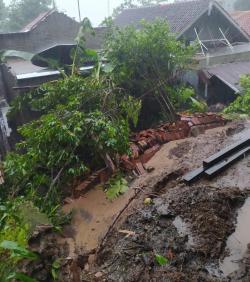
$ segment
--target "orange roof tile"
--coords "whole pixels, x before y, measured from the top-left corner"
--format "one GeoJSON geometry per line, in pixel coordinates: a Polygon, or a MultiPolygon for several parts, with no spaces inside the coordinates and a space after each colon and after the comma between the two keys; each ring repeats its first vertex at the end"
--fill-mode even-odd
{"type": "Polygon", "coordinates": [[[236,11],[232,13],[231,14],[231,15],[233,18],[241,27],[243,29],[250,35],[250,11],[236,11]]]}

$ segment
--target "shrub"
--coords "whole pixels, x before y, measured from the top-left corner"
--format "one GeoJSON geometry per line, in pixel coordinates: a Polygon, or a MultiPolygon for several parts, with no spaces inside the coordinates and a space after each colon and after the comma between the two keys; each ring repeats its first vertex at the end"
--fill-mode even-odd
{"type": "MultiPolygon", "coordinates": [[[[40,112],[40,118],[22,126],[19,131],[23,139],[16,147],[16,151],[9,154],[6,158],[4,164],[6,179],[6,193],[20,194],[30,196],[40,208],[48,214],[60,201],[60,196],[72,183],[75,178],[83,176],[94,168],[102,167],[109,158],[115,162],[117,154],[129,153],[129,144],[130,122],[136,123],[140,107],[140,101],[136,100],[117,88],[109,81],[104,78],[84,78],[74,75],[62,80],[45,84],[36,91],[23,97],[25,107],[31,110],[40,112]]],[[[18,112],[19,108],[13,108],[12,113],[18,112]]]]}
{"type": "Polygon", "coordinates": [[[224,113],[228,114],[232,114],[234,113],[250,115],[250,75],[246,76],[241,77],[240,82],[243,89],[241,95],[238,96],[235,101],[230,104],[224,111],[224,113]]]}

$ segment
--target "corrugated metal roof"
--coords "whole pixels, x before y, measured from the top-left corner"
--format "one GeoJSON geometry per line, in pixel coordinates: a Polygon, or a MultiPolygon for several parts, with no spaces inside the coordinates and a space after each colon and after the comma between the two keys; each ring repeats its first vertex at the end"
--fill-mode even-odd
{"type": "Polygon", "coordinates": [[[240,62],[225,64],[219,65],[205,70],[207,74],[208,79],[212,78],[214,75],[226,84],[232,89],[237,92],[240,92],[242,89],[240,85],[240,77],[244,75],[250,74],[250,61],[245,61],[247,62],[240,62]]]}
{"type": "Polygon", "coordinates": [[[231,15],[233,18],[241,27],[243,29],[250,35],[250,11],[236,11],[232,13],[231,14],[231,15]]]}
{"type": "Polygon", "coordinates": [[[22,59],[18,58],[8,58],[7,60],[7,64],[11,71],[14,75],[19,75],[28,73],[35,72],[43,71],[45,69],[34,65],[29,61],[26,61],[22,59]]]}
{"type": "MultiPolygon", "coordinates": [[[[61,74],[62,73],[58,70],[43,69],[43,70],[36,72],[21,74],[20,74],[16,76],[17,80],[22,80],[38,78],[54,76],[60,76],[61,74]]],[[[86,66],[84,67],[80,67],[79,69],[81,73],[84,73],[89,71],[93,69],[95,67],[93,66],[86,66]]]]}

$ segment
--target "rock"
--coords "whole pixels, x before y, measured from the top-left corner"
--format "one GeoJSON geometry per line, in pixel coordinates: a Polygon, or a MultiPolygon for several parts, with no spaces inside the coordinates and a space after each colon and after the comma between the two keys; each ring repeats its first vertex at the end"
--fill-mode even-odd
{"type": "Polygon", "coordinates": [[[153,172],[155,169],[154,167],[148,166],[147,168],[146,166],[146,171],[149,173],[153,172]]]}
{"type": "Polygon", "coordinates": [[[89,271],[90,267],[88,263],[86,265],[85,263],[84,269],[85,271],[89,271]]]}
{"type": "Polygon", "coordinates": [[[97,272],[95,275],[96,278],[101,278],[103,275],[103,273],[101,272],[97,272]]]}
{"type": "Polygon", "coordinates": [[[173,212],[169,209],[169,205],[167,204],[163,204],[157,207],[156,208],[157,213],[161,216],[164,217],[172,217],[174,216],[174,212],[173,212]]]}
{"type": "Polygon", "coordinates": [[[95,254],[90,254],[88,259],[88,263],[89,265],[93,265],[95,261],[96,257],[95,254]]]}
{"type": "Polygon", "coordinates": [[[150,198],[145,198],[144,203],[145,205],[149,205],[152,204],[152,199],[150,198]]]}

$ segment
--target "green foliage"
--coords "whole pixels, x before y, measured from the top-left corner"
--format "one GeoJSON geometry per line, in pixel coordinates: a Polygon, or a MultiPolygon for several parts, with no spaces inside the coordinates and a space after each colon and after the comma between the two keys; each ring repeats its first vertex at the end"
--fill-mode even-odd
{"type": "Polygon", "coordinates": [[[190,112],[206,112],[208,109],[208,107],[205,101],[203,101],[193,98],[195,97],[190,97],[190,98],[192,102],[192,104],[190,108],[189,109],[190,112]]]}
{"type": "Polygon", "coordinates": [[[106,186],[107,186],[106,193],[106,195],[109,200],[113,200],[122,194],[124,194],[128,189],[128,182],[120,175],[118,175],[110,179],[106,186]]]}
{"type": "Polygon", "coordinates": [[[89,36],[95,36],[95,32],[89,19],[88,18],[84,18],[80,24],[80,27],[79,31],[75,40],[77,45],[72,51],[72,52],[71,56],[73,60],[72,69],[72,76],[76,71],[80,67],[84,65],[84,63],[91,63],[93,64],[98,62],[98,55],[96,51],[91,49],[86,48],[86,37],[89,36]]]}
{"type": "Polygon", "coordinates": [[[3,32],[4,32],[4,27],[6,19],[6,15],[7,9],[6,11],[6,6],[3,0],[0,0],[0,31],[3,32]]]}
{"type": "Polygon", "coordinates": [[[58,259],[54,261],[52,265],[51,274],[54,280],[56,281],[58,278],[58,273],[61,267],[61,261],[62,260],[58,259]]]}
{"type": "Polygon", "coordinates": [[[35,18],[41,13],[48,11],[51,8],[52,2],[51,0],[39,0],[41,1],[33,0],[12,0],[10,4],[6,9],[6,11],[4,19],[3,18],[4,31],[18,31],[24,27],[24,26],[35,18]]]}
{"type": "Polygon", "coordinates": [[[165,257],[158,254],[156,254],[155,257],[156,262],[161,266],[165,266],[165,265],[169,264],[169,260],[165,257]]]}
{"type": "MultiPolygon", "coordinates": [[[[33,260],[37,259],[37,255],[27,249],[27,241],[30,233],[29,222],[20,212],[25,204],[26,205],[32,206],[22,198],[17,198],[10,201],[5,201],[0,207],[0,274],[0,281],[11,281],[15,280],[24,281],[34,281],[29,277],[18,271],[18,266],[20,262],[24,259],[33,260]]],[[[32,209],[29,211],[32,212],[32,209]]]]}
{"type": "Polygon", "coordinates": [[[114,17],[121,13],[124,9],[134,8],[146,6],[150,6],[154,5],[159,4],[162,2],[167,2],[164,0],[124,0],[122,4],[121,5],[114,9],[113,14],[114,17]]]}
{"type": "Polygon", "coordinates": [[[56,205],[60,203],[61,187],[67,188],[75,178],[82,177],[91,169],[103,166],[107,154],[115,161],[117,154],[129,153],[129,121],[136,122],[140,108],[140,102],[128,96],[104,77],[95,74],[95,77],[84,78],[77,76],[71,76],[59,81],[45,84],[35,92],[27,94],[12,107],[12,115],[17,114],[24,103],[27,109],[42,113],[40,118],[22,126],[19,131],[24,140],[16,145],[16,152],[9,153],[4,163],[4,167],[6,179],[6,190],[15,194],[20,193],[33,199],[36,205],[49,215],[56,205]]]}
{"type": "Polygon", "coordinates": [[[230,104],[224,111],[224,113],[229,114],[235,114],[235,113],[243,115],[244,114],[249,116],[250,114],[250,75],[249,75],[241,77],[240,83],[243,89],[242,93],[237,97],[235,101],[230,104]]]}
{"type": "Polygon", "coordinates": [[[250,10],[250,4],[249,0],[236,0],[236,1],[234,5],[235,10],[244,11],[250,10]]]}
{"type": "Polygon", "coordinates": [[[197,100],[195,97],[195,93],[193,88],[188,87],[178,86],[176,87],[168,87],[167,90],[170,96],[171,101],[176,109],[179,111],[200,112],[204,112],[207,110],[207,106],[205,102],[197,100]]]}
{"type": "Polygon", "coordinates": [[[167,120],[175,120],[176,116],[175,111],[171,103],[167,87],[176,83],[182,71],[186,69],[188,64],[191,60],[194,51],[193,47],[187,47],[181,42],[176,40],[175,36],[170,31],[165,20],[158,19],[152,23],[141,22],[141,29],[137,30],[132,26],[122,29],[112,27],[107,36],[105,47],[106,51],[105,56],[112,66],[112,75],[115,83],[125,89],[132,96],[137,97],[142,99],[142,111],[140,121],[144,121],[146,126],[150,126],[150,119],[158,115],[161,111],[167,120]]]}
{"type": "Polygon", "coordinates": [[[0,248],[7,250],[9,250],[11,253],[11,257],[14,258],[23,258],[31,260],[35,260],[39,257],[37,255],[30,251],[20,246],[15,242],[11,241],[7,241],[5,240],[0,244],[0,248]]]}
{"type": "Polygon", "coordinates": [[[29,282],[36,282],[38,281],[22,273],[18,272],[11,272],[13,273],[9,273],[11,274],[7,276],[9,277],[3,278],[6,279],[2,282],[9,281],[11,281],[15,280],[13,281],[29,282]]]}

